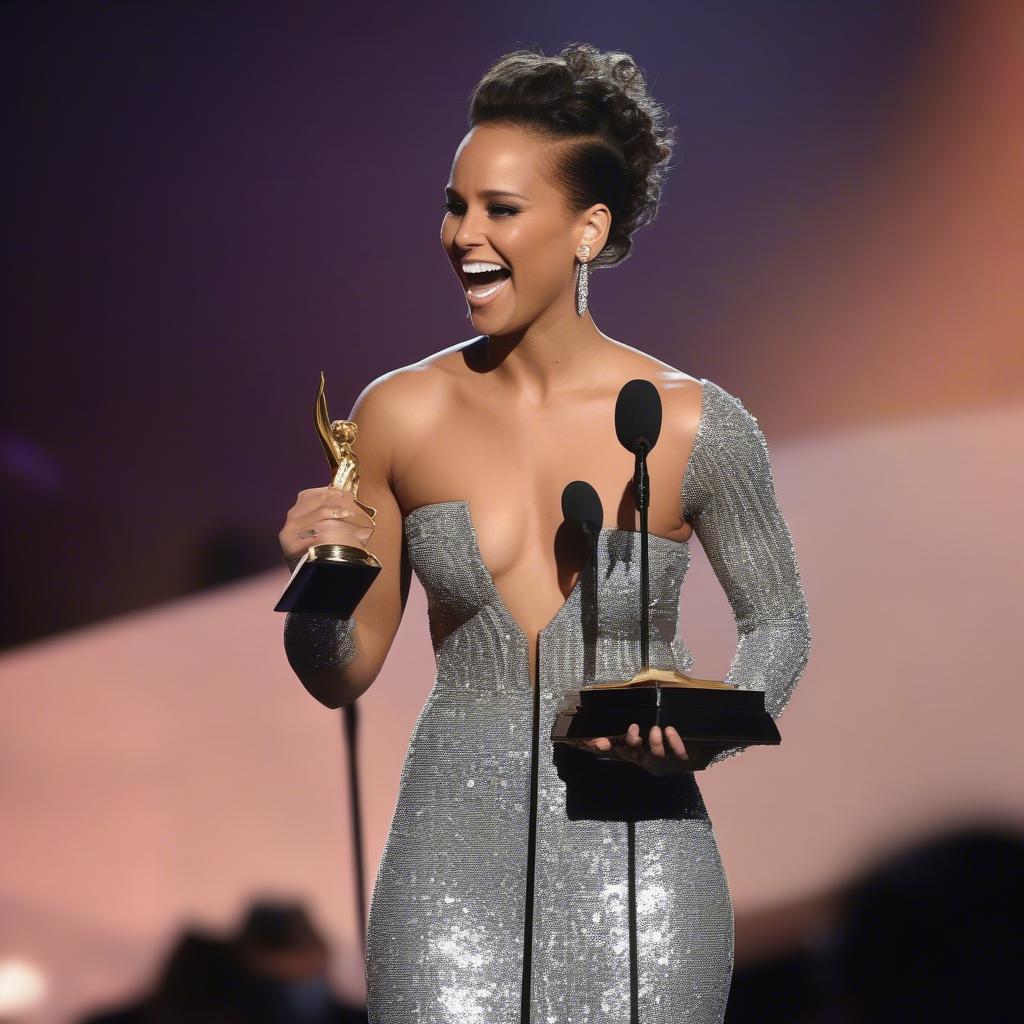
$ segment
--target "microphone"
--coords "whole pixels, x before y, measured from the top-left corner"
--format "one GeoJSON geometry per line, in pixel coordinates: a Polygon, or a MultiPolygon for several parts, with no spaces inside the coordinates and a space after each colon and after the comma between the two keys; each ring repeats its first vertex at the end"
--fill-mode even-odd
{"type": "MultiPolygon", "coordinates": [[[[615,412],[615,428],[619,442],[635,456],[635,471],[634,480],[636,503],[640,518],[640,590],[641,610],[640,657],[642,670],[649,668],[649,577],[648,554],[648,511],[650,499],[650,487],[646,458],[657,442],[662,424],[662,404],[657,388],[647,379],[633,379],[624,384],[617,397],[615,412]]],[[[660,684],[656,684],[656,691],[660,704],[660,684]]]]}
{"type": "Polygon", "coordinates": [[[587,481],[578,480],[568,483],[563,490],[561,498],[562,513],[565,520],[574,524],[582,530],[592,545],[603,525],[603,506],[597,491],[587,481]]]}
{"type": "Polygon", "coordinates": [[[656,444],[659,437],[662,421],[662,404],[657,388],[647,379],[634,379],[629,381],[620,389],[615,408],[615,428],[618,439],[623,446],[635,455],[639,455],[642,447],[644,454],[650,452],[656,444]]]}
{"type": "MultiPolygon", "coordinates": [[[[597,596],[597,548],[603,521],[603,507],[600,497],[592,485],[582,480],[575,480],[565,486],[561,499],[563,518],[578,527],[587,538],[588,556],[581,578],[581,626],[584,637],[596,637],[598,619],[597,596]]],[[[583,678],[594,679],[596,667],[596,644],[584,642],[583,678]]]]}

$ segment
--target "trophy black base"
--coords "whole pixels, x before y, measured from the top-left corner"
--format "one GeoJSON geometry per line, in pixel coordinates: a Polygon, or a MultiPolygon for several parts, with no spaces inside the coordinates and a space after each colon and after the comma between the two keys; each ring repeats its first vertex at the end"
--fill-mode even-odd
{"type": "Polygon", "coordinates": [[[372,554],[356,546],[324,544],[312,547],[297,564],[275,608],[279,612],[315,613],[332,615],[344,619],[351,616],[381,569],[381,565],[372,554]]]}

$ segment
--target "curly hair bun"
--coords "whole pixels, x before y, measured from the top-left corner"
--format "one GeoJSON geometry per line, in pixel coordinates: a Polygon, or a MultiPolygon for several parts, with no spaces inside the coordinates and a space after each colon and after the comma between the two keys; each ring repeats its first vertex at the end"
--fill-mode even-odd
{"type": "Polygon", "coordinates": [[[570,208],[577,213],[600,201],[608,205],[613,222],[604,248],[590,263],[594,268],[620,264],[631,253],[633,232],[655,219],[676,136],[675,127],[665,128],[666,112],[649,94],[643,72],[630,55],[619,51],[601,52],[591,44],[575,41],[555,56],[547,56],[538,48],[520,49],[502,56],[489,68],[472,93],[469,112],[469,126],[506,123],[524,127],[547,139],[571,142],[553,157],[556,177],[562,183],[570,208]]]}

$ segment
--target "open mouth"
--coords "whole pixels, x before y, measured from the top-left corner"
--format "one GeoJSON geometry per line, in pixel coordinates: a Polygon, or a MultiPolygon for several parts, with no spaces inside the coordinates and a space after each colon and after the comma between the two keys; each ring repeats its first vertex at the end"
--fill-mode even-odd
{"type": "Polygon", "coordinates": [[[503,267],[503,269],[469,273],[463,272],[462,276],[466,286],[467,298],[481,300],[486,299],[497,293],[511,276],[511,272],[503,267]]]}
{"type": "Polygon", "coordinates": [[[463,272],[463,277],[469,287],[474,287],[478,286],[487,287],[511,276],[511,272],[503,268],[498,270],[493,270],[481,271],[469,273],[463,272]]]}

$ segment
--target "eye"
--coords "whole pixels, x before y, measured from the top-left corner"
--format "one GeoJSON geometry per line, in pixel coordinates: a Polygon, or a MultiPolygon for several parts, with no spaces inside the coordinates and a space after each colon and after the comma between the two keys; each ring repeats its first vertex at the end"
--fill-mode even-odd
{"type": "MultiPolygon", "coordinates": [[[[458,215],[459,211],[458,208],[463,205],[460,201],[452,199],[446,199],[443,203],[442,208],[443,212],[458,215]]],[[[497,211],[506,211],[502,216],[509,216],[518,214],[520,211],[516,208],[510,206],[498,204],[493,204],[487,208],[492,212],[497,211]]]]}

